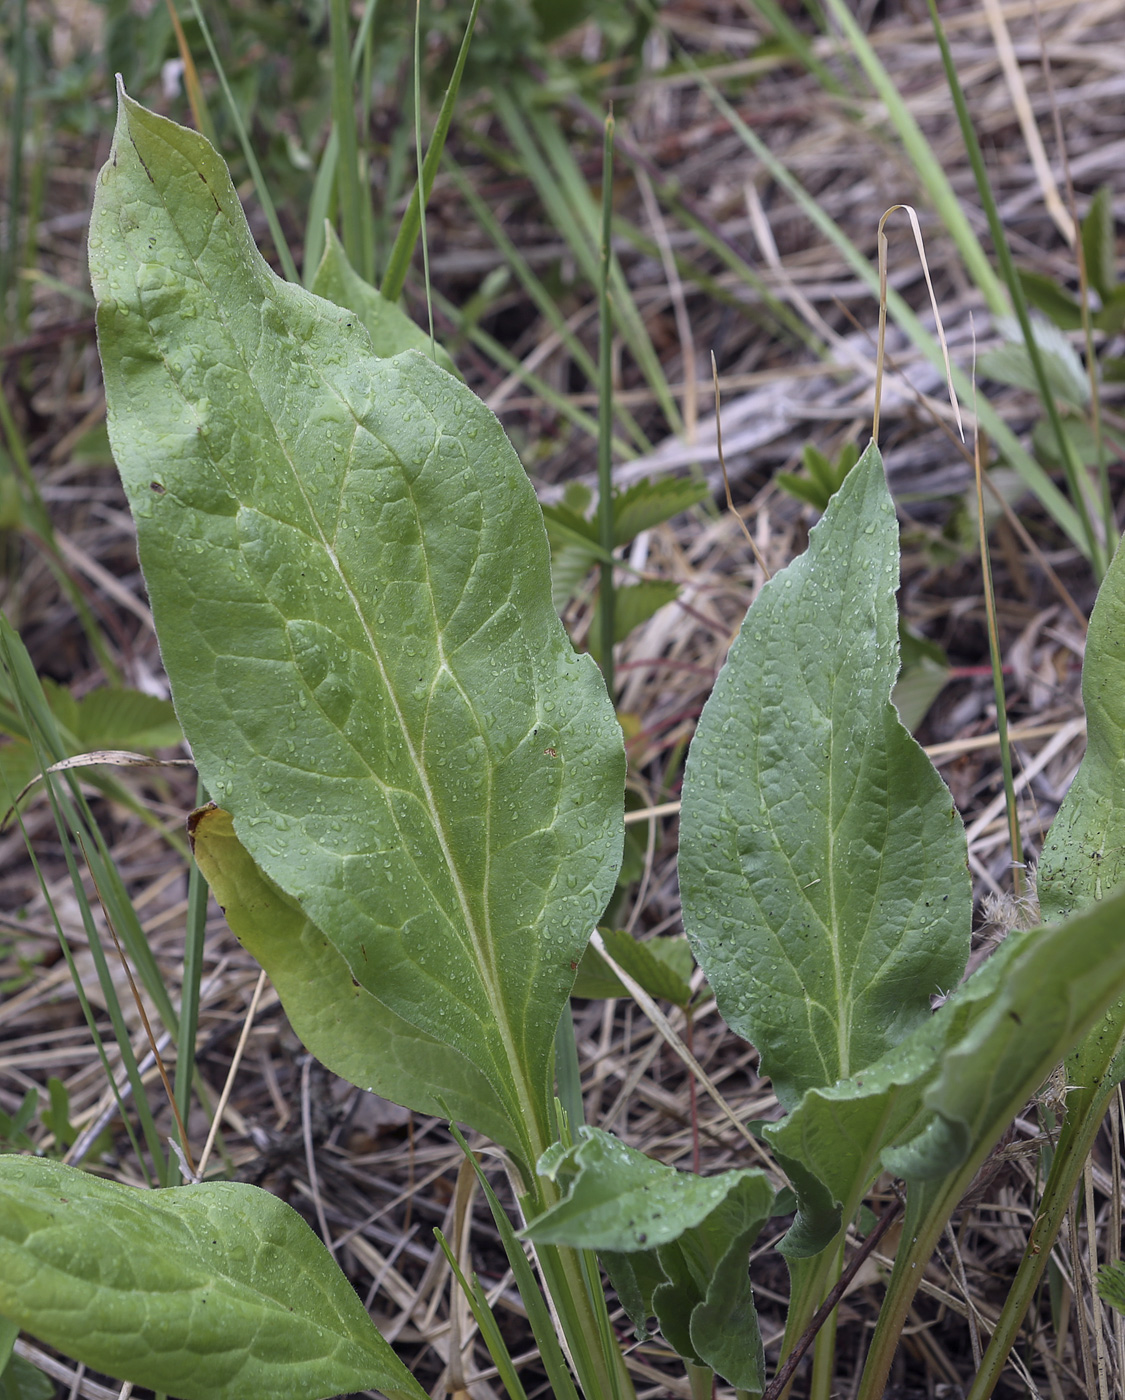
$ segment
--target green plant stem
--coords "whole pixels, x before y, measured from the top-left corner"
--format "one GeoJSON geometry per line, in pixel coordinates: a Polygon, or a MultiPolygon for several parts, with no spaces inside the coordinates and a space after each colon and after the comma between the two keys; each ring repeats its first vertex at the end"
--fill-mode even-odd
{"type": "Polygon", "coordinates": [[[1023,1256],[966,1400],[988,1400],[997,1384],[1041,1280],[1085,1164],[1101,1126],[1111,1096],[1117,1086],[1103,1081],[1098,1087],[1075,1090],[1068,1097],[1067,1116],[1023,1256]]]}
{"type": "MultiPolygon", "coordinates": [[[[416,182],[414,191],[390,252],[380,291],[388,300],[397,301],[402,291],[421,228],[422,206],[428,200],[441,160],[467,58],[481,0],[474,0],[454,68],[421,169],[420,180],[416,182]]],[[[421,94],[416,91],[415,100],[420,110],[421,94]]]]}
{"type": "Polygon", "coordinates": [[[1013,889],[1017,899],[1023,895],[1023,854],[1007,725],[1006,700],[996,611],[994,587],[983,498],[983,472],[978,441],[975,457],[975,477],[977,498],[979,542],[983,585],[1000,750],[1012,860],[1013,889]]]}
{"type": "Polygon", "coordinates": [[[614,119],[610,114],[605,121],[603,155],[601,250],[598,290],[599,322],[599,413],[598,468],[599,491],[598,510],[599,544],[611,559],[600,564],[599,610],[602,672],[610,698],[614,699],[615,590],[612,557],[615,542],[612,477],[612,433],[613,411],[612,355],[613,325],[609,284],[612,253],[612,196],[614,119]]]}
{"type": "Polygon", "coordinates": [[[364,269],[370,261],[369,252],[364,245],[357,136],[353,98],[352,65],[349,41],[349,12],[347,0],[330,0],[330,30],[333,68],[332,97],[333,116],[338,145],[335,167],[344,246],[350,262],[357,269],[364,269]]]}
{"type": "Polygon", "coordinates": [[[999,212],[988,178],[981,149],[935,1],[927,0],[948,83],[994,246],[1019,324],[1027,352],[1039,389],[1039,395],[1052,427],[1065,472],[1073,506],[1081,523],[1086,551],[1099,582],[1109,563],[1104,543],[1097,538],[1089,512],[1085,487],[1073,449],[1066,435],[1030,319],[1026,298],[1013,261],[999,212]]]}
{"type": "Polygon", "coordinates": [[[691,1390],[692,1400],[712,1400],[714,1383],[714,1373],[712,1369],[689,1361],[685,1363],[688,1378],[691,1390]]]}

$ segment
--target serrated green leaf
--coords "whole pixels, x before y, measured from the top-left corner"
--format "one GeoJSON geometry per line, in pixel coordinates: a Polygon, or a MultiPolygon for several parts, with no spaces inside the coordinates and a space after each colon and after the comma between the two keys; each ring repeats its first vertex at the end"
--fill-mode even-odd
{"type": "Polygon", "coordinates": [[[268,973],[293,1028],[304,1045],[333,1072],[357,1086],[421,1112],[472,1123],[498,1143],[518,1151],[520,1144],[505,1116],[505,1110],[485,1076],[453,1048],[398,1017],[352,977],[342,956],[306,917],[299,905],[257,868],[236,837],[229,813],[212,805],[193,814],[190,824],[195,859],[236,937],[268,973]]]}
{"type": "Polygon", "coordinates": [[[1053,278],[1030,270],[1017,269],[1017,274],[1026,298],[1030,304],[1045,314],[1056,326],[1065,331],[1081,330],[1082,322],[1081,308],[1077,300],[1062,288],[1053,278]]]}
{"type": "Polygon", "coordinates": [[[1045,1076],[1100,1018],[1115,1020],[1114,1006],[1125,994],[1125,943],[1120,936],[1125,918],[1125,891],[1119,891],[1099,906],[1062,924],[1016,932],[928,1020],[878,1062],[838,1085],[810,1090],[785,1121],[764,1131],[771,1143],[820,1178],[849,1215],[881,1168],[917,1181],[934,1181],[985,1155],[1045,1076]]]}
{"type": "Polygon", "coordinates": [[[775,483],[793,497],[810,505],[821,512],[825,510],[832,493],[817,482],[792,473],[777,472],[773,478],[775,483]]]}
{"type": "MultiPolygon", "coordinates": [[[[614,631],[616,642],[624,641],[635,628],[647,621],[662,607],[675,600],[681,590],[675,582],[664,580],[644,580],[631,586],[619,588],[615,591],[614,631]]],[[[595,605],[587,641],[591,655],[600,660],[600,647],[599,606],[595,605]]]]}
{"type": "Polygon", "coordinates": [[[945,785],[900,721],[889,698],[898,669],[898,530],[879,455],[870,446],[811,533],[808,551],[763,588],[747,616],[700,720],[688,759],[683,794],[679,873],[686,931],[729,1025],[757,1046],[781,1102],[791,1108],[806,1090],[844,1079],[872,1062],[930,1018],[930,996],[957,983],[967,957],[971,907],[964,832],[945,785]]]}
{"type": "Polygon", "coordinates": [[[1081,238],[1088,281],[1096,290],[1104,302],[1111,296],[1116,285],[1116,247],[1112,195],[1110,185],[1102,185],[1093,196],[1086,218],[1081,222],[1081,238]]]}
{"type": "Polygon", "coordinates": [[[562,612],[587,576],[594,561],[593,556],[582,545],[566,544],[553,553],[551,563],[552,585],[552,603],[558,613],[562,612]]]}
{"type": "Polygon", "coordinates": [[[685,477],[664,477],[638,481],[614,497],[613,505],[615,545],[627,544],[642,532],[677,516],[709,496],[709,488],[706,481],[685,477]]]}
{"type": "Polygon", "coordinates": [[[622,733],[592,659],[576,656],[552,608],[546,539],[532,486],[496,420],[470,391],[416,352],[378,360],[355,316],[277,278],[257,252],[224,164],[203,137],[147,112],[122,94],[112,155],[98,178],[89,245],[112,443],[138,529],[140,554],[178,713],[207,789],[229,812],[249,856],[333,943],[356,980],[404,1020],[464,1055],[488,1077],[533,1160],[549,1135],[553,1033],[589,932],[613,889],[622,847],[622,733]]]}
{"type": "MultiPolygon", "coordinates": [[[[324,251],[311,286],[312,292],[340,307],[353,311],[360,319],[370,336],[372,352],[379,358],[388,358],[411,349],[430,355],[431,338],[405,314],[398,305],[390,301],[356,272],[330,222],[326,221],[324,251]]],[[[459,374],[453,361],[443,347],[436,346],[437,363],[451,374],[459,374]]]]}
{"type": "Polygon", "coordinates": [[[33,1335],[101,1371],[185,1400],[309,1400],[372,1388],[405,1400],[423,1400],[424,1393],[378,1332],[346,1278],[300,1215],[269,1193],[243,1183],[216,1182],[151,1192],[123,1186],[43,1158],[0,1157],[0,1312],[33,1335]]]}
{"type": "Polygon", "coordinates": [[[154,749],[174,746],[181,742],[182,734],[171,702],[135,690],[101,686],[78,701],[73,733],[85,749],[154,749]]]}

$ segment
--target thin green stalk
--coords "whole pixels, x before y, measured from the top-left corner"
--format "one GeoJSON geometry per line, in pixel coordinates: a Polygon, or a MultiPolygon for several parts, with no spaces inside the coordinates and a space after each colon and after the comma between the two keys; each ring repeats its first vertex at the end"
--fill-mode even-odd
{"type": "Polygon", "coordinates": [[[974,453],[975,479],[977,498],[979,547],[996,710],[996,714],[1012,859],[1013,892],[1018,900],[1023,894],[1023,855],[1007,725],[1006,702],[990,555],[983,498],[983,472],[978,438],[974,453]]]}
{"type": "Polygon", "coordinates": [[[615,591],[612,555],[615,542],[612,473],[612,433],[613,411],[612,357],[613,323],[609,285],[612,250],[612,191],[614,119],[610,114],[605,121],[603,157],[601,253],[598,284],[599,326],[599,350],[598,527],[600,548],[611,557],[600,564],[599,610],[602,672],[610,699],[614,698],[615,591]]]}
{"type": "Polygon", "coordinates": [[[847,91],[831,71],[817,56],[810,42],[775,0],[740,0],[749,13],[756,12],[773,29],[774,33],[819,82],[824,91],[837,97],[844,98],[848,96],[847,91]]]}
{"type": "Polygon", "coordinates": [[[192,10],[204,38],[224,95],[228,110],[237,134],[244,158],[251,173],[256,193],[266,219],[286,280],[295,284],[300,282],[295,264],[281,228],[277,213],[229,83],[210,29],[198,0],[191,0],[192,10]]]}
{"type": "MultiPolygon", "coordinates": [[[[529,370],[499,342],[476,324],[472,324],[463,331],[469,340],[508,372],[517,376],[526,387],[574,426],[593,439],[597,438],[599,429],[595,419],[546,382],[529,370]]],[[[460,311],[438,291],[434,291],[435,306],[455,326],[461,328],[460,311]]],[[[617,452],[627,456],[630,447],[616,439],[613,446],[617,452]]]]}
{"type": "MultiPolygon", "coordinates": [[[[401,294],[422,224],[422,205],[428,200],[441,159],[451,123],[481,0],[474,0],[452,75],[443,100],[424,161],[419,162],[421,177],[416,183],[410,203],[404,215],[390,253],[380,290],[388,300],[397,301],[401,294]]],[[[420,110],[420,85],[416,77],[415,88],[416,112],[420,110]]]]}
{"type": "Polygon", "coordinates": [[[714,1389],[714,1373],[712,1368],[689,1361],[685,1363],[692,1396],[692,1400],[712,1400],[714,1389]]]}
{"type": "Polygon", "coordinates": [[[347,0],[330,0],[329,12],[332,61],[332,106],[335,131],[338,143],[335,169],[344,247],[352,267],[363,269],[369,260],[364,244],[361,206],[364,196],[359,179],[359,160],[354,103],[351,54],[349,42],[349,9],[347,0]]]}
{"type": "MultiPolygon", "coordinates": [[[[527,103],[520,111],[519,122],[529,122],[547,159],[546,176],[536,181],[539,193],[560,230],[571,229],[567,239],[593,285],[597,286],[600,240],[599,213],[577,161],[552,115],[527,103]]],[[[615,319],[625,341],[657,399],[673,433],[683,433],[683,420],[661,364],[620,267],[611,259],[609,272],[615,319]]],[[[510,134],[515,135],[511,123],[505,122],[510,134]]]]}
{"type": "MultiPolygon", "coordinates": [[[[416,0],[415,9],[414,52],[414,114],[415,164],[418,171],[424,171],[422,148],[421,101],[421,0],[416,0]]],[[[425,199],[419,206],[420,218],[420,232],[431,356],[436,360],[436,340],[434,332],[433,305],[428,250],[428,236],[425,215],[425,199]]],[[[474,22],[470,19],[470,31],[474,22]]]]}
{"type": "Polygon", "coordinates": [[[1091,520],[1080,466],[1065,431],[1031,323],[1026,298],[1013,261],[997,205],[990,186],[980,146],[954,62],[934,0],[927,0],[948,83],[994,246],[1019,324],[1029,359],[1038,385],[1040,397],[1056,439],[1060,460],[1063,464],[1073,506],[1081,523],[1084,550],[1100,582],[1109,561],[1103,543],[1098,539],[1091,520]]]}
{"type": "MultiPolygon", "coordinates": [[[[209,890],[193,858],[189,866],[188,896],[182,976],[181,999],[173,1095],[182,1120],[186,1124],[189,1116],[192,1084],[195,1077],[195,1052],[209,890]]],[[[208,799],[201,783],[197,786],[196,805],[200,806],[208,799]]],[[[188,1152],[189,1144],[182,1142],[181,1147],[188,1152]]]]}
{"type": "Polygon", "coordinates": [[[1096,1086],[1072,1090],[1068,1097],[1066,1119],[1022,1258],[966,1400],[988,1400],[1000,1378],[1042,1278],[1087,1159],[1102,1124],[1109,1100],[1116,1087],[1106,1078],[1096,1086]]]}
{"type": "MultiPolygon", "coordinates": [[[[597,383],[598,377],[594,360],[559,310],[558,304],[501,226],[466,174],[451,156],[446,156],[446,167],[454,182],[484,230],[492,240],[524,289],[555,332],[578,368],[591,384],[597,383]]],[[[650,451],[653,445],[630,414],[622,413],[621,418],[636,446],[642,452],[650,451]]]]}
{"type": "Polygon", "coordinates": [[[483,1340],[493,1361],[510,1400],[527,1400],[526,1393],[477,1276],[473,1274],[471,1283],[467,1281],[454,1253],[441,1230],[435,1227],[434,1234],[469,1305],[483,1340]]]}
{"type": "Polygon", "coordinates": [[[572,1005],[568,1000],[561,1014],[555,1037],[555,1066],[558,1095],[573,1131],[585,1121],[580,1068],[574,1028],[572,1005]]]}
{"type": "Polygon", "coordinates": [[[0,261],[0,324],[11,326],[7,314],[7,304],[12,282],[16,274],[19,255],[20,209],[22,193],[22,166],[25,111],[28,85],[27,0],[19,0],[15,21],[14,44],[16,83],[12,98],[8,142],[9,157],[7,246],[0,261]]]}

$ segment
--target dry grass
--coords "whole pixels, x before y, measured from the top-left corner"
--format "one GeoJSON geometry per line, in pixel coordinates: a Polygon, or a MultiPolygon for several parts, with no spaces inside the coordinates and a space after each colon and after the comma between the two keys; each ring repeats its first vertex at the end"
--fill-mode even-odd
{"type": "MultiPolygon", "coordinates": [[[[708,354],[717,354],[723,395],[723,436],[739,509],[772,572],[804,548],[809,518],[772,484],[776,469],[796,469],[802,445],[865,440],[872,410],[874,307],[868,292],[751,157],[690,74],[669,66],[679,40],[734,88],[739,111],[858,244],[873,253],[878,215],[897,201],[919,205],[943,317],[956,358],[993,337],[988,319],[873,100],[842,103],[792,66],[754,55],[760,35],[740,5],[673,0],[645,48],[645,76],[612,91],[623,133],[695,212],[752,262],[762,280],[829,349],[822,361],[770,328],[758,299],[620,165],[618,203],[665,255],[619,251],[688,428],[675,439],[626,355],[618,387],[655,447],[619,470],[622,483],[656,470],[701,470],[718,486],[708,354]],[[710,277],[706,290],[673,270],[673,251],[710,277]]],[[[222,1122],[225,1169],[280,1193],[319,1226],[381,1325],[433,1393],[498,1394],[493,1372],[431,1235],[439,1224],[482,1276],[517,1358],[529,1344],[503,1254],[444,1128],[349,1088],[307,1058],[268,986],[248,1026],[258,971],[215,913],[207,928],[198,1064],[217,1100],[241,1035],[246,1046],[222,1122]]],[[[1020,0],[997,6],[942,7],[1018,260],[1070,280],[1074,264],[1050,185],[1064,186],[1041,55],[1045,47],[1081,212],[1097,184],[1116,181],[1118,217],[1125,216],[1125,14],[1118,0],[1020,0]],[[1002,62],[984,9],[1003,12],[1019,76],[1002,62]],[[1046,153],[1034,161],[1018,120],[1030,111],[1046,153]]],[[[990,947],[1011,885],[978,565],[956,525],[971,464],[945,425],[940,377],[894,338],[882,441],[904,528],[902,607],[911,624],[946,647],[956,669],[921,731],[965,818],[981,911],[978,951],[990,947]]],[[[128,683],[166,694],[128,516],[111,462],[86,436],[105,412],[88,310],[43,279],[29,285],[31,310],[0,368],[69,572],[87,598],[128,683]]],[[[675,803],[682,755],[731,637],[762,580],[736,521],[715,508],[650,532],[632,547],[632,565],[683,584],[682,598],[635,632],[619,653],[620,705],[630,718],[630,785],[641,807],[675,803]]],[[[923,1281],[888,1395],[959,1396],[1023,1248],[1042,1173],[1043,1117],[1032,1105],[984,1173],[923,1281]]],[[[115,1147],[102,1163],[123,1181],[137,1178],[19,832],[0,836],[0,1109],[11,1114],[28,1088],[63,1081],[76,1123],[110,1127],[115,1147]]],[[[1078,685],[1084,636],[1072,608],[1010,524],[999,523],[993,541],[1023,830],[1033,856],[1081,756],[1083,727],[1078,685]]],[[[576,1003],[576,1028],[590,1117],[665,1161],[689,1166],[694,1143],[683,1066],[632,1003],[576,1003]]],[[[1101,1395],[1121,1393],[1125,1364],[1120,1325],[1091,1296],[1085,1226],[1073,1220],[1004,1382],[1007,1394],[1098,1395],[1092,1331],[1103,1330],[1108,1368],[1101,1395]]],[[[863,21],[975,224],[984,227],[923,5],[861,3],[863,21]]],[[[3,605],[44,673],[83,694],[102,679],[36,539],[4,533],[3,605]]],[[[457,133],[458,157],[526,259],[558,282],[558,305],[594,346],[589,291],[568,279],[568,256],[521,176],[491,165],[481,152],[499,132],[480,104],[457,133]]],[[[101,800],[97,812],[174,997],[178,994],[186,886],[183,862],[159,831],[101,800]]],[[[34,257],[39,272],[79,292],[86,287],[84,231],[93,174],[107,152],[108,103],[93,138],[51,135],[34,257]]],[[[460,358],[468,378],[510,429],[545,498],[594,469],[592,443],[471,347],[460,358]]],[[[501,260],[450,184],[438,181],[429,239],[435,285],[459,304],[501,260]]],[[[552,330],[517,289],[489,308],[487,329],[555,389],[587,408],[593,399],[552,330]]],[[[769,1117],[777,1105],[749,1047],[730,1035],[709,1003],[692,1026],[695,1054],[740,1119],[769,1117]]],[[[645,867],[618,916],[637,932],[678,929],[674,811],[634,825],[645,867]]],[[[870,1262],[841,1306],[838,1395],[852,1394],[880,1299],[880,1265],[870,1262]]],[[[89,956],[48,810],[41,803],[25,819],[68,939],[88,972],[89,956]]],[[[1089,571],[1029,496],[1015,503],[1038,548],[1086,614],[1094,596],[1089,571]]],[[[1120,1134],[1101,1142],[1089,1169],[1101,1258],[1120,1248],[1120,1134]]],[[[774,1244],[783,1226],[761,1241],[752,1267],[768,1351],[776,1355],[787,1283],[774,1244]]],[[[178,833],[195,797],[194,780],[174,771],[125,777],[169,832],[178,833]]],[[[702,1094],[697,1128],[704,1171],[746,1163],[747,1147],[702,1094]]],[[[643,1344],[629,1355],[641,1395],[689,1395],[678,1366],[658,1344],[643,1344]]],[[[20,1348],[57,1378],[60,1395],[106,1397],[120,1392],[21,1341],[20,1348]]],[[[891,282],[924,312],[922,273],[906,232],[892,234],[891,282]]],[[[1037,412],[1029,396],[1001,390],[996,400],[1009,424],[1025,433],[1037,412]]],[[[598,139],[580,113],[562,114],[596,181],[598,139]]],[[[78,25],[88,11],[45,1],[78,25]]],[[[194,1143],[207,1135],[202,1112],[188,1125],[194,1143]]],[[[832,43],[817,41],[826,62],[845,63],[832,43]]],[[[568,617],[579,636],[585,623],[581,599],[568,617]]],[[[134,1016],[137,1057],[148,1048],[134,1016]]]]}

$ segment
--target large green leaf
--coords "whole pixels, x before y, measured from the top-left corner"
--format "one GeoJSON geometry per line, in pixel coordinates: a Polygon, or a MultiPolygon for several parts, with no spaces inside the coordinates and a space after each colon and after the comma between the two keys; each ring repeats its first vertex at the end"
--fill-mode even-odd
{"type": "Polygon", "coordinates": [[[45,1159],[0,1156],[0,1313],[51,1345],[104,1372],[186,1400],[304,1400],[375,1388],[398,1400],[422,1400],[424,1393],[378,1332],[344,1275],[301,1217],[271,1194],[245,1184],[222,1181],[153,1192],[122,1186],[45,1159]]]}
{"type": "Polygon", "coordinates": [[[1081,688],[1087,717],[1087,748],[1081,766],[1052,825],[1039,861],[1037,887],[1043,917],[1059,919],[1101,897],[1125,879],[1125,547],[1119,545],[1101,586],[1089,623],[1081,688]]]}
{"type": "Polygon", "coordinates": [[[898,670],[898,530],[878,451],[871,446],[848,475],[812,534],[808,551],[766,585],[749,611],[699,722],[688,760],[683,792],[680,879],[686,929],[728,1024],[757,1046],[783,1106],[792,1107],[805,1090],[847,1079],[929,1019],[931,995],[957,984],[967,957],[971,907],[964,832],[947,789],[919,746],[904,729],[889,698],[898,670]]]}
{"type": "Polygon", "coordinates": [[[613,887],[622,844],[623,740],[594,662],[575,654],[551,606],[547,542],[534,492],[496,420],[469,390],[417,353],[377,360],[357,317],[275,277],[256,250],[224,164],[202,137],[146,112],[122,94],[112,153],[98,180],[89,245],[112,444],[138,528],[140,553],[178,714],[210,794],[232,813],[236,833],[251,857],[333,943],[357,981],[401,1018],[467,1057],[488,1077],[531,1158],[546,1141],[553,1033],[582,948],[613,887]]]}
{"type": "Polygon", "coordinates": [[[293,1028],[305,1046],[333,1072],[364,1089],[406,1103],[420,1111],[470,1122],[498,1143],[519,1151],[520,1144],[488,1079],[459,1052],[395,1015],[352,977],[342,956],[290,898],[253,863],[235,834],[229,813],[212,805],[193,814],[190,824],[195,857],[234,934],[269,974],[293,1028]]]}
{"type": "Polygon", "coordinates": [[[1012,933],[992,957],[919,1028],[878,1062],[841,1084],[810,1090],[793,1113],[766,1134],[787,1156],[805,1164],[848,1209],[882,1167],[919,1181],[942,1179],[988,1150],[1056,1063],[1103,1017],[1115,1018],[1114,1006],[1125,994],[1125,891],[1119,891],[1092,909],[1062,924],[1012,933]]]}

